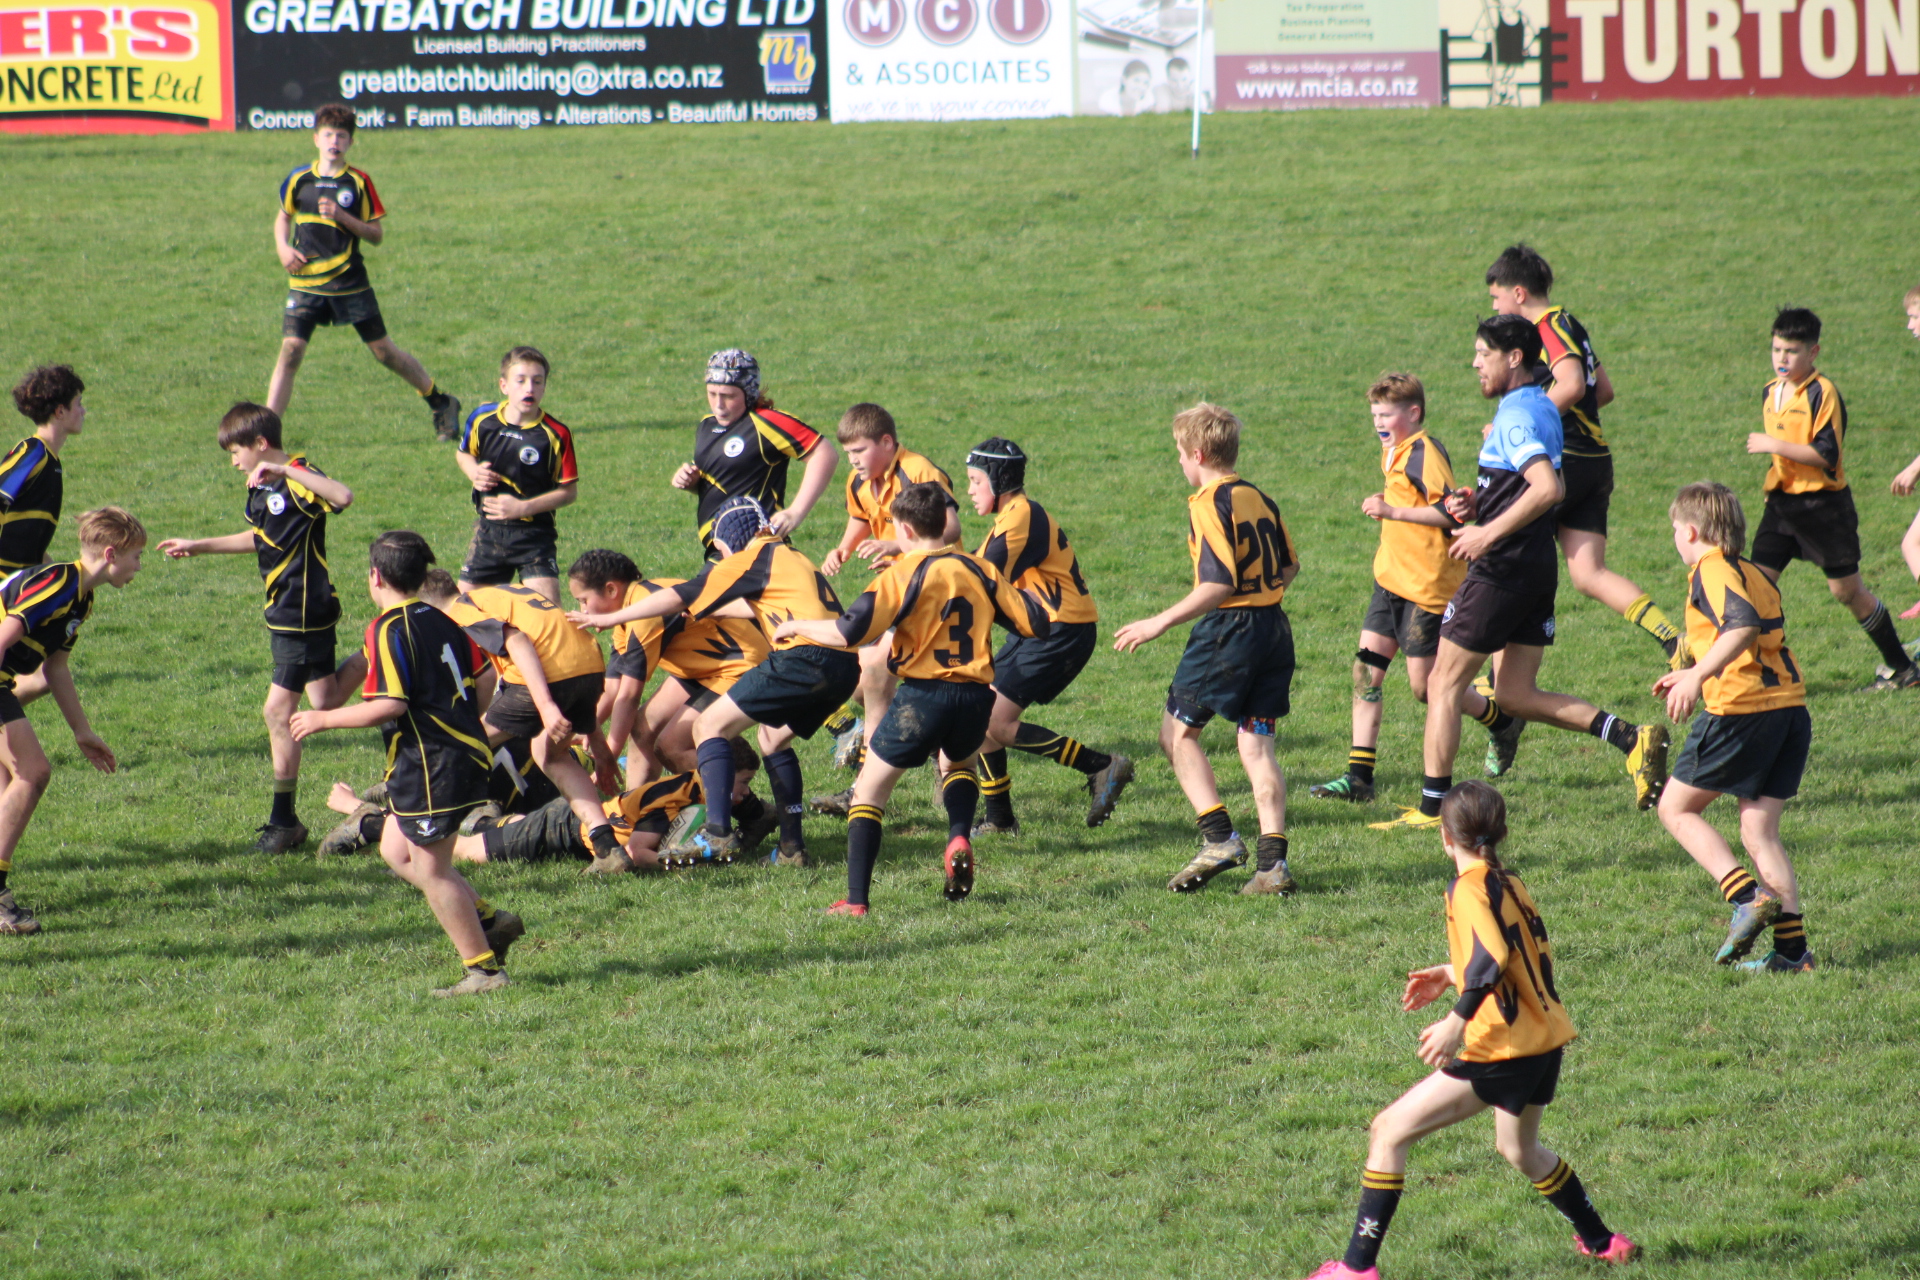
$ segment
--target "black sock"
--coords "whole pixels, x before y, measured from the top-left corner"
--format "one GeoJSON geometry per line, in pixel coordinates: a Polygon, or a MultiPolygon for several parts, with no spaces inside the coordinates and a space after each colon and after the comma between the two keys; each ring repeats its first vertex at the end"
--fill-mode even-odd
{"type": "Polygon", "coordinates": [[[749,790],[738,803],[732,806],[733,817],[743,828],[761,819],[765,815],[766,805],[749,790]]]}
{"type": "Polygon", "coordinates": [[[1544,1179],[1534,1182],[1534,1186],[1572,1225],[1589,1251],[1596,1254],[1605,1252],[1611,1241],[1612,1234],[1590,1202],[1578,1177],[1564,1160],[1560,1160],[1554,1170],[1544,1179]]]}
{"type": "Polygon", "coordinates": [[[882,838],[881,809],[870,805],[853,805],[849,812],[847,858],[848,892],[846,901],[855,905],[868,905],[871,880],[882,838]]]}
{"type": "Polygon", "coordinates": [[[1481,712],[1471,717],[1494,733],[1503,731],[1514,723],[1514,717],[1502,710],[1496,699],[1490,695],[1483,695],[1487,705],[1481,712]]]}
{"type": "Polygon", "coordinates": [[[1444,776],[1423,775],[1419,812],[1425,817],[1438,817],[1443,799],[1452,786],[1452,779],[1450,775],[1444,776]]]}
{"type": "Polygon", "coordinates": [[[1363,1173],[1363,1187],[1359,1202],[1354,1230],[1344,1257],[1344,1264],[1352,1270],[1365,1271],[1374,1267],[1385,1235],[1403,1192],[1405,1175],[1382,1173],[1367,1168],[1363,1173]]]}
{"type": "Polygon", "coordinates": [[[949,838],[970,835],[980,795],[980,785],[971,770],[956,770],[945,778],[942,785],[942,796],[949,822],[949,838]]]}
{"type": "Polygon", "coordinates": [[[1046,728],[1022,722],[1018,727],[1012,746],[1025,752],[1046,757],[1090,776],[1111,764],[1111,757],[1046,728]]]}
{"type": "Polygon", "coordinates": [[[731,793],[735,768],[730,741],[721,737],[713,737],[698,743],[697,762],[707,814],[707,829],[713,833],[725,833],[731,829],[732,821],[731,793]]]}
{"type": "Polygon", "coordinates": [[[780,838],[783,844],[798,844],[802,842],[803,787],[800,762],[794,750],[789,747],[765,757],[764,761],[774,802],[779,814],[780,838]]]}
{"type": "Polygon", "coordinates": [[[1605,711],[1599,711],[1587,729],[1590,734],[1607,742],[1623,752],[1631,752],[1636,744],[1639,726],[1605,711]]]}
{"type": "Polygon", "coordinates": [[[1256,845],[1256,866],[1258,871],[1269,871],[1287,861],[1288,839],[1284,834],[1262,833],[1258,838],[1256,845]]]}
{"type": "Polygon", "coordinates": [[[275,778],[272,805],[268,821],[270,825],[278,827],[291,827],[299,824],[295,806],[297,790],[297,779],[281,779],[275,778]]]}
{"type": "Polygon", "coordinates": [[[588,832],[589,840],[597,856],[606,856],[618,853],[625,855],[611,823],[603,823],[588,832]]]}
{"type": "Polygon", "coordinates": [[[1860,622],[1862,628],[1878,649],[1885,663],[1897,673],[1906,669],[1913,661],[1906,652],[1898,636],[1894,621],[1884,603],[1877,600],[1875,610],[1868,618],[1860,622]]]}
{"type": "Polygon", "coordinates": [[[1224,804],[1216,806],[1197,816],[1196,822],[1205,840],[1210,843],[1221,843],[1230,839],[1234,830],[1232,821],[1224,804]]]}
{"type": "Polygon", "coordinates": [[[11,864],[9,860],[8,862],[0,862],[0,893],[6,892],[7,888],[7,878],[11,868],[11,864]]]}
{"type": "Polygon", "coordinates": [[[387,814],[384,810],[366,815],[360,819],[359,828],[362,839],[369,845],[377,847],[381,841],[382,831],[387,814]]]}
{"type": "Polygon", "coordinates": [[[1375,748],[1354,745],[1350,750],[1347,772],[1359,781],[1369,784],[1373,784],[1377,759],[1377,752],[1375,748]]]}
{"type": "Polygon", "coordinates": [[[1728,903],[1734,905],[1743,905],[1753,900],[1758,890],[1758,882],[1745,869],[1737,867],[1719,880],[1719,888],[1728,903]]]}
{"type": "Polygon", "coordinates": [[[986,820],[1002,827],[1013,826],[1016,820],[1011,803],[1010,789],[1011,785],[1006,750],[1002,748],[980,754],[978,772],[981,799],[986,820]]]}
{"type": "Polygon", "coordinates": [[[430,408],[437,409],[448,403],[449,397],[437,387],[437,383],[430,385],[429,389],[423,396],[430,408]]]}
{"type": "Polygon", "coordinates": [[[1785,960],[1796,961],[1804,957],[1808,949],[1804,923],[1804,915],[1800,913],[1783,913],[1776,918],[1772,928],[1773,949],[1785,960]]]}

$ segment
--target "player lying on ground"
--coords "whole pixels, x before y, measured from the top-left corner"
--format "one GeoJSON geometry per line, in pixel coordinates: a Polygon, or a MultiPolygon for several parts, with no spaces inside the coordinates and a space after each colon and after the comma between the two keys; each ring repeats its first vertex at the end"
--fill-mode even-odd
{"type": "Polygon", "coordinates": [[[805,639],[832,648],[884,643],[889,647],[888,665],[902,680],[869,743],[869,751],[854,785],[848,820],[848,896],[827,909],[830,914],[859,917],[868,914],[871,880],[881,844],[884,809],[900,777],[937,756],[949,832],[944,858],[946,898],[958,902],[972,891],[975,867],[970,838],[979,792],[974,760],[985,738],[994,703],[992,626],[1041,641],[1051,627],[1045,608],[1007,582],[990,564],[951,545],[951,496],[936,482],[905,486],[889,511],[902,542],[900,553],[839,619],[789,620],[774,630],[774,641],[805,639]]]}
{"type": "Polygon", "coordinates": [[[1503,864],[1498,848],[1507,836],[1506,805],[1497,790],[1482,781],[1467,781],[1447,792],[1439,825],[1443,847],[1458,872],[1445,893],[1449,962],[1409,973],[1402,1004],[1408,1012],[1426,1007],[1453,985],[1462,993],[1450,1012],[1421,1033],[1418,1057],[1436,1070],[1373,1119],[1356,1220],[1344,1258],[1325,1262],[1308,1280],[1380,1280],[1376,1259],[1404,1191],[1409,1149],[1420,1139],[1494,1108],[1496,1149],[1574,1226],[1577,1251],[1618,1265],[1633,1259],[1636,1243],[1606,1227],[1573,1170],[1538,1138],[1544,1108],[1555,1099],[1565,1045],[1576,1035],[1557,991],[1548,935],[1528,890],[1503,864]]]}
{"type": "Polygon", "coordinates": [[[1682,488],[1670,508],[1675,546],[1690,571],[1686,638],[1695,659],[1693,668],[1663,677],[1654,687],[1677,724],[1702,705],[1659,805],[1661,821],[1694,859],[1715,879],[1734,913],[1728,936],[1714,959],[1732,965],[1747,954],[1760,932],[1772,925],[1774,946],[1765,957],[1739,965],[1749,971],[1804,972],[1815,966],[1807,945],[1796,875],[1778,830],[1785,803],[1796,794],[1808,757],[1811,735],[1804,681],[1786,641],[1780,595],[1759,567],[1741,557],[1747,527],[1737,496],[1725,486],[1702,481],[1682,488]],[[1737,797],[1741,837],[1759,879],[1740,865],[1725,839],[1702,815],[1724,793],[1737,797]]]}
{"type": "Polygon", "coordinates": [[[460,819],[486,799],[491,760],[481,719],[476,678],[486,665],[486,657],[453,619],[417,597],[434,557],[423,537],[411,531],[390,531],[373,540],[369,555],[368,592],[379,613],[367,630],[366,645],[368,672],[361,704],[335,709],[297,712],[290,725],[296,741],[327,730],[380,726],[386,748],[388,813],[379,836],[382,857],[397,876],[419,889],[461,959],[465,971],[457,984],[433,991],[436,996],[453,997],[494,991],[509,984],[504,968],[507,947],[525,931],[520,918],[487,904],[452,866],[452,849],[460,819]]]}
{"type": "Polygon", "coordinates": [[[1248,776],[1259,823],[1256,875],[1240,890],[1246,894],[1289,894],[1297,887],[1289,866],[1285,819],[1285,779],[1274,753],[1277,723],[1290,712],[1290,685],[1295,663],[1290,624],[1280,602],[1300,568],[1291,540],[1274,501],[1235,472],[1243,424],[1225,408],[1202,402],[1173,419],[1173,438],[1183,475],[1196,492],[1187,499],[1194,586],[1185,597],[1155,616],[1123,625],[1115,634],[1114,649],[1130,653],[1181,623],[1197,619],[1169,688],[1158,739],[1195,814],[1203,848],[1166,886],[1174,892],[1196,892],[1224,870],[1244,865],[1248,852],[1221,799],[1214,771],[1200,740],[1205,727],[1217,715],[1235,724],[1238,753],[1248,776]]]}

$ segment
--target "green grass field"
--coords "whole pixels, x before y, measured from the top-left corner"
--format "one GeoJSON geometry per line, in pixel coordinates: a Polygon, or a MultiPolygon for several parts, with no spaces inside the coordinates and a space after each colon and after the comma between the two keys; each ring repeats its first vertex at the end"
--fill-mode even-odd
{"type": "MultiPolygon", "coordinates": [[[[1677,484],[1708,476],[1736,485],[1756,518],[1763,465],[1747,456],[1774,308],[1809,304],[1828,322],[1823,365],[1845,394],[1868,577],[1897,609],[1912,599],[1896,545],[1913,506],[1885,486],[1920,444],[1920,362],[1898,304],[1920,269],[1912,228],[1912,104],[1888,100],[1214,117],[1196,165],[1180,121],[364,134],[355,152],[389,205],[389,240],[368,258],[394,336],[470,406],[489,396],[499,353],[531,341],[556,360],[548,407],[575,428],[585,481],[561,519],[563,555],[611,544],[660,574],[694,568],[691,502],[665,482],[689,451],[706,353],[738,343],[757,352],[779,405],[826,429],[859,398],[891,406],[908,442],[956,472],[971,443],[1006,433],[1035,456],[1029,486],[1071,532],[1109,631],[1185,590],[1184,489],[1166,434],[1171,413],[1206,395],[1248,421],[1241,471],[1277,496],[1305,565],[1287,600],[1302,658],[1282,739],[1299,898],[1240,899],[1236,875],[1189,899],[1161,887],[1192,851],[1192,819],[1153,742],[1181,631],[1127,659],[1106,650],[1040,722],[1142,760],[1141,779],[1109,827],[1085,829],[1077,774],[1018,758],[1019,841],[985,846],[981,889],[960,907],[939,900],[939,827],[921,778],[899,789],[868,922],[823,919],[844,884],[840,827],[809,820],[818,866],[589,883],[570,866],[480,869],[475,883],[530,922],[507,993],[450,1007],[425,995],[456,971],[423,902],[366,858],[332,864],[246,852],[268,794],[259,582],[247,557],[149,564],[124,593],[103,592],[74,659],[83,700],[123,764],[112,778],[88,771],[50,704],[32,708],[57,770],[12,877],[47,932],[0,946],[7,1068],[0,1082],[0,1265],[9,1277],[1296,1277],[1344,1247],[1371,1114],[1421,1075],[1401,975],[1444,956],[1439,842],[1369,832],[1365,813],[1305,797],[1345,761],[1351,658],[1376,534],[1357,506],[1379,481],[1363,388],[1386,367],[1426,379],[1434,428],[1464,465],[1487,413],[1467,366],[1486,262],[1517,237],[1546,252],[1620,389],[1606,421],[1620,458],[1611,559],[1677,616],[1684,582],[1663,514],[1677,484]]],[[[1610,1220],[1645,1247],[1644,1272],[1703,1279],[1916,1276],[1920,961],[1908,900],[1917,795],[1912,701],[1855,694],[1875,655],[1804,565],[1784,579],[1791,642],[1813,689],[1814,763],[1787,821],[1821,970],[1807,979],[1741,980],[1709,964],[1725,920],[1712,884],[1632,801],[1618,755],[1592,739],[1531,730],[1510,783],[1514,863],[1542,902],[1579,1039],[1546,1128],[1610,1220]]],[[[0,319],[0,372],[71,360],[89,381],[87,430],[66,452],[69,513],[110,500],[132,506],[158,538],[237,531],[243,491],[212,436],[228,403],[265,394],[284,287],[269,246],[275,184],[311,151],[302,136],[0,140],[0,206],[11,283],[0,319]]],[[[321,332],[299,379],[288,439],[359,495],[331,531],[350,638],[372,614],[357,585],[368,538],[407,525],[457,561],[471,517],[460,476],[415,396],[342,333],[321,332]]],[[[1563,1221],[1495,1155],[1485,1119],[1421,1144],[1382,1264],[1393,1278],[1586,1276],[1563,1221]]],[[[1566,588],[1544,682],[1646,720],[1660,655],[1645,635],[1566,588]]],[[[370,731],[324,735],[307,754],[301,812],[318,829],[330,780],[369,781],[381,756],[370,731]]],[[[1380,754],[1385,802],[1417,795],[1419,717],[1395,669],[1380,754]]],[[[819,557],[841,527],[830,497],[797,539],[819,557]]],[[[819,741],[802,752],[813,784],[839,786],[819,741]]],[[[1244,776],[1226,765],[1229,805],[1251,823],[1244,776]]]]}

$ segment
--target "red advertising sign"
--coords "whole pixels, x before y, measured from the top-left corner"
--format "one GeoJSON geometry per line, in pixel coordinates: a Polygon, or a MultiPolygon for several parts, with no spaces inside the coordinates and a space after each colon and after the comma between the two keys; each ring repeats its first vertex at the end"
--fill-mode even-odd
{"type": "Polygon", "coordinates": [[[1920,0],[1550,0],[1551,27],[1563,35],[1554,98],[1597,100],[1755,96],[1861,96],[1920,94],[1920,0]]]}

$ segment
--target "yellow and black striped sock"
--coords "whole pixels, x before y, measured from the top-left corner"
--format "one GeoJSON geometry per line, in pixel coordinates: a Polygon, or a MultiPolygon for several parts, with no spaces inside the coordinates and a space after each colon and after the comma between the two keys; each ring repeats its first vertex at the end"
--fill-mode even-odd
{"type": "Polygon", "coordinates": [[[1758,889],[1758,884],[1754,877],[1743,868],[1736,867],[1720,879],[1719,888],[1727,902],[1736,905],[1743,905],[1754,898],[1758,889]]]}
{"type": "Polygon", "coordinates": [[[1197,815],[1196,823],[1205,839],[1210,843],[1221,843],[1231,838],[1234,829],[1230,816],[1224,804],[1219,804],[1197,815]]]}
{"type": "Polygon", "coordinates": [[[1089,776],[1107,767],[1111,760],[1110,756],[1087,747],[1075,740],[1043,727],[1022,722],[1018,727],[1012,746],[1025,752],[1046,757],[1089,776]]]}
{"type": "Polygon", "coordinates": [[[837,736],[851,728],[861,713],[854,703],[849,702],[838,709],[822,726],[831,734],[837,736]]]}
{"type": "Polygon", "coordinates": [[[1002,826],[1011,826],[1015,820],[1010,796],[1011,784],[1006,750],[1002,748],[991,751],[982,752],[979,758],[978,772],[982,804],[986,820],[1002,826]]]}
{"type": "Polygon", "coordinates": [[[949,820],[949,839],[970,835],[980,796],[980,785],[972,769],[959,769],[948,774],[942,782],[941,790],[943,803],[949,820]]]}
{"type": "Polygon", "coordinates": [[[1612,1235],[1592,1205],[1578,1176],[1564,1160],[1558,1160],[1555,1169],[1544,1178],[1533,1183],[1534,1188],[1568,1219],[1589,1251],[1595,1254],[1605,1253],[1610,1244],[1612,1235]]]}
{"type": "Polygon", "coordinates": [[[1405,1174],[1379,1172],[1370,1168],[1363,1170],[1362,1187],[1353,1233],[1344,1256],[1344,1263],[1351,1270],[1364,1272],[1374,1267],[1385,1235],[1404,1190],[1405,1174]]]}
{"type": "Polygon", "coordinates": [[[1486,704],[1481,712],[1474,713],[1472,718],[1491,731],[1499,732],[1513,724],[1513,717],[1503,711],[1496,699],[1491,693],[1482,693],[1486,704]]]}
{"type": "Polygon", "coordinates": [[[1777,917],[1772,927],[1773,948],[1783,960],[1796,961],[1804,957],[1808,949],[1803,913],[1784,913],[1777,917]]]}
{"type": "Polygon", "coordinates": [[[1377,752],[1375,748],[1355,745],[1350,748],[1347,772],[1362,782],[1370,784],[1374,781],[1375,770],[1377,761],[1377,752]]]}
{"type": "Polygon", "coordinates": [[[1653,603],[1649,594],[1642,594],[1623,611],[1624,618],[1648,633],[1659,642],[1669,658],[1673,656],[1681,636],[1666,614],[1653,603]]]}
{"type": "Polygon", "coordinates": [[[883,809],[869,804],[855,804],[849,809],[847,856],[848,902],[857,905],[868,905],[872,875],[881,843],[883,809]]]}

